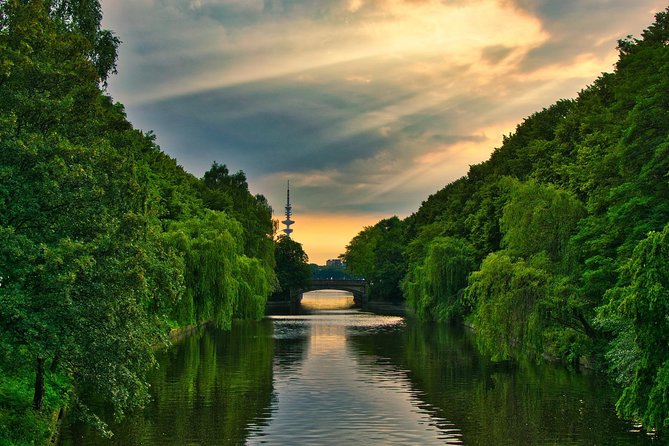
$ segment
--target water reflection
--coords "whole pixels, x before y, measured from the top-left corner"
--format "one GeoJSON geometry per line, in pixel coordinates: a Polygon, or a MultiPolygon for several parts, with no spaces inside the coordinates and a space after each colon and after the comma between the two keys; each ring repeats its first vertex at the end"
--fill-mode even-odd
{"type": "Polygon", "coordinates": [[[213,329],[188,337],[172,348],[159,355],[160,367],[151,379],[153,401],[146,410],[130,415],[122,424],[110,424],[115,436],[110,440],[101,439],[94,430],[79,424],[65,426],[60,445],[184,445],[191,444],[214,445],[241,444],[250,432],[261,427],[268,419],[272,397],[273,365],[273,348],[272,325],[270,321],[259,322],[237,322],[230,333],[213,329]]]}
{"type": "Polygon", "coordinates": [[[267,426],[249,436],[248,444],[333,444],[460,444],[460,433],[446,419],[437,419],[420,405],[405,371],[388,362],[376,357],[358,355],[350,349],[349,341],[351,337],[392,332],[403,329],[404,322],[401,318],[377,316],[353,311],[332,311],[299,316],[273,316],[276,331],[284,331],[287,325],[297,332],[306,333],[300,326],[308,326],[309,340],[306,346],[307,352],[299,366],[286,370],[274,369],[275,401],[272,406],[272,414],[267,426]]]}
{"type": "Polygon", "coordinates": [[[212,330],[191,337],[161,355],[161,366],[152,379],[154,400],[147,410],[129,417],[122,425],[112,426],[117,435],[110,441],[101,440],[94,432],[77,425],[65,428],[63,445],[137,445],[310,444],[422,444],[512,445],[595,444],[625,445],[650,444],[650,439],[642,434],[629,432],[629,425],[615,417],[611,394],[598,377],[576,374],[559,367],[521,363],[516,365],[493,363],[479,354],[469,332],[435,325],[428,326],[405,322],[402,318],[378,316],[353,310],[312,310],[308,315],[274,316],[258,323],[237,323],[229,333],[212,330]]]}
{"type": "Polygon", "coordinates": [[[630,425],[616,418],[611,390],[603,382],[603,377],[577,374],[563,368],[550,365],[493,363],[478,354],[469,332],[443,326],[410,324],[403,330],[382,336],[356,337],[351,339],[351,344],[360,356],[381,358],[408,372],[416,397],[435,419],[448,419],[461,429],[463,442],[470,445],[510,445],[529,444],[534,445],[605,444],[610,445],[651,444],[649,437],[629,432],[630,425]]]}

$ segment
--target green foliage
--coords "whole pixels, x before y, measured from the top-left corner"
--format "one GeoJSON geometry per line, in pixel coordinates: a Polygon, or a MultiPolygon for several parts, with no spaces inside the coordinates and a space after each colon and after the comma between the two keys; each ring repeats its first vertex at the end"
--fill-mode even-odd
{"type": "Polygon", "coordinates": [[[543,322],[539,302],[546,297],[549,287],[549,277],[546,272],[529,264],[523,260],[514,261],[510,256],[502,253],[494,253],[485,258],[479,270],[471,274],[466,292],[466,298],[475,308],[472,319],[477,331],[477,342],[482,346],[483,350],[495,359],[507,359],[516,356],[518,351],[530,356],[542,353],[542,336],[543,322]]]}
{"type": "Polygon", "coordinates": [[[406,272],[407,266],[404,252],[405,226],[396,216],[391,218],[382,220],[372,227],[368,227],[351,240],[342,256],[349,271],[356,275],[364,277],[369,285],[369,300],[375,300],[397,302],[402,299],[400,284],[406,272]]]}
{"type": "Polygon", "coordinates": [[[224,211],[239,221],[243,226],[245,243],[244,248],[245,254],[252,257],[261,257],[267,262],[269,266],[273,266],[271,253],[274,245],[272,239],[275,229],[272,219],[272,210],[264,196],[260,195],[254,196],[249,192],[245,174],[241,171],[231,175],[225,165],[220,165],[214,162],[210,170],[206,172],[203,178],[203,182],[206,187],[203,193],[204,203],[211,209],[224,211]]]}
{"type": "Polygon", "coordinates": [[[557,262],[563,258],[568,242],[584,212],[584,207],[575,197],[567,192],[550,185],[540,185],[533,182],[517,183],[510,195],[510,200],[504,208],[501,220],[501,227],[503,234],[502,244],[511,255],[527,258],[533,255],[545,252],[551,260],[557,262]]]}
{"type": "Polygon", "coordinates": [[[175,238],[175,245],[185,259],[185,269],[184,276],[186,291],[181,303],[181,315],[193,316],[191,320],[176,320],[184,324],[212,321],[219,327],[226,328],[230,326],[233,310],[237,303],[236,261],[242,250],[240,241],[242,230],[239,223],[223,214],[208,210],[202,218],[196,218],[174,223],[171,228],[175,238]],[[194,310],[190,314],[182,309],[184,305],[194,310]]]}
{"type": "Polygon", "coordinates": [[[293,240],[286,235],[281,235],[276,239],[275,253],[276,265],[275,270],[278,283],[278,288],[275,294],[272,298],[275,300],[290,300],[290,296],[291,290],[297,290],[303,288],[308,285],[311,279],[311,270],[309,266],[307,254],[304,251],[301,244],[293,240]]]}
{"type": "Polygon", "coordinates": [[[464,314],[464,303],[462,299],[463,291],[467,284],[467,278],[476,267],[474,248],[465,240],[449,237],[437,237],[428,245],[427,254],[421,264],[411,266],[404,280],[402,286],[407,303],[421,319],[431,319],[443,321],[461,318],[464,314]]]}
{"type": "Polygon", "coordinates": [[[618,411],[624,416],[640,420],[645,425],[660,428],[669,428],[669,405],[666,400],[669,393],[669,271],[666,267],[669,263],[669,224],[660,232],[652,232],[638,244],[632,256],[623,268],[622,284],[606,294],[610,301],[602,310],[602,317],[605,321],[610,318],[620,321],[622,325],[610,347],[609,355],[619,377],[627,385],[617,405],[618,411]]]}
{"type": "Polygon", "coordinates": [[[269,269],[267,265],[255,258],[249,258],[245,256],[238,257],[239,278],[237,305],[233,314],[236,318],[258,320],[264,316],[266,303],[270,295],[276,287],[276,278],[273,270],[269,269]]]}

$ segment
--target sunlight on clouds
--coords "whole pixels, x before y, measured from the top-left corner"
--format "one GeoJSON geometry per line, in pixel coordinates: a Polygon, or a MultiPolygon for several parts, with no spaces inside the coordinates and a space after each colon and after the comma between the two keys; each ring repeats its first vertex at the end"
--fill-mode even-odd
{"type": "Polygon", "coordinates": [[[431,150],[416,157],[410,165],[398,170],[394,176],[387,178],[366,195],[366,199],[372,201],[377,200],[385,195],[395,193],[395,191],[409,188],[416,191],[424,190],[430,187],[435,190],[465,175],[471,165],[479,163],[487,159],[492,148],[501,146],[502,135],[510,133],[516,127],[517,121],[510,121],[479,129],[475,132],[483,137],[479,139],[435,146],[431,150]]]}
{"type": "MultiPolygon", "coordinates": [[[[328,170],[330,171],[312,172],[301,174],[293,181],[293,185],[299,187],[333,187],[337,186],[336,178],[338,174],[335,170],[328,170]]],[[[286,176],[285,172],[278,175],[286,176]]]]}
{"type": "MultiPolygon", "coordinates": [[[[443,164],[456,164],[468,166],[486,160],[492,148],[501,146],[502,140],[502,135],[508,134],[517,126],[517,121],[511,121],[476,130],[481,136],[480,140],[470,141],[463,141],[452,144],[447,144],[435,147],[431,150],[420,155],[415,158],[415,165],[418,169],[417,175],[422,175],[426,172],[419,167],[428,165],[430,170],[439,170],[446,166],[443,164]],[[485,154],[482,160],[481,154],[485,154]]],[[[466,169],[460,169],[460,172],[466,173],[466,169]]]]}
{"type": "Polygon", "coordinates": [[[361,8],[363,4],[363,0],[349,0],[348,2],[347,9],[348,11],[353,13],[357,11],[361,8]]]}
{"type": "MultiPolygon", "coordinates": [[[[255,2],[235,1],[222,2],[199,0],[190,3],[190,8],[181,9],[173,7],[154,12],[174,25],[171,30],[171,40],[199,41],[199,45],[178,45],[148,55],[147,63],[168,64],[167,56],[186,57],[201,69],[189,71],[188,76],[174,76],[152,86],[131,100],[141,102],[288,75],[297,75],[319,68],[355,61],[375,77],[383,77],[385,73],[373,71],[378,58],[396,58],[398,67],[386,80],[399,83],[416,82],[439,75],[447,67],[458,65],[471,65],[469,75],[492,76],[490,67],[481,65],[481,52],[488,46],[502,44],[513,49],[516,58],[545,41],[547,36],[537,19],[521,11],[491,0],[452,5],[436,1],[414,2],[374,2],[374,8],[363,7],[363,2],[349,2],[348,7],[355,19],[347,23],[342,17],[325,20],[308,17],[297,17],[288,22],[281,19],[234,28],[221,21],[217,27],[215,18],[191,14],[192,9],[205,14],[208,6],[224,3],[228,7],[253,12],[260,6],[255,2]]],[[[346,80],[368,83],[372,76],[352,72],[346,80]]]]}
{"type": "Polygon", "coordinates": [[[363,227],[388,216],[385,209],[406,217],[431,193],[467,173],[469,166],[485,160],[522,119],[559,99],[573,97],[616,61],[615,40],[641,29],[652,18],[651,6],[663,7],[658,0],[585,0],[565,5],[549,0],[321,0],[317,2],[281,0],[103,0],[106,26],[116,31],[123,42],[120,52],[119,75],[111,79],[110,92],[127,106],[129,116],[139,128],[155,129],[161,146],[186,166],[204,166],[214,158],[247,173],[253,192],[266,195],[279,217],[283,212],[286,179],[290,178],[294,196],[295,238],[303,243],[312,259],[320,263],[341,253],[346,243],[363,227]]]}
{"type": "Polygon", "coordinates": [[[617,58],[617,51],[613,49],[603,56],[591,53],[582,54],[567,63],[557,63],[543,66],[539,69],[528,73],[524,73],[519,76],[525,80],[544,80],[554,82],[559,79],[580,78],[589,79],[593,80],[607,68],[612,68],[617,58]]]}
{"type": "Polygon", "coordinates": [[[351,76],[347,76],[345,80],[349,82],[356,83],[361,83],[366,84],[364,83],[369,83],[373,80],[370,77],[361,75],[349,75],[351,76]]]}
{"type": "Polygon", "coordinates": [[[446,62],[466,63],[479,61],[475,48],[483,48],[496,43],[503,43],[508,46],[531,47],[545,41],[547,37],[542,31],[539,20],[521,11],[508,8],[496,1],[489,0],[456,5],[435,1],[416,2],[394,1],[385,2],[385,7],[370,26],[363,27],[367,38],[383,49],[380,53],[392,53],[409,56],[426,51],[432,52],[446,62]]]}

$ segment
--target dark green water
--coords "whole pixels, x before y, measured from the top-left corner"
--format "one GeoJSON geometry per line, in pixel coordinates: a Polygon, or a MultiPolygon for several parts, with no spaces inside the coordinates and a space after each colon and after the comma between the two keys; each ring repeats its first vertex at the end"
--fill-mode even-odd
{"type": "Polygon", "coordinates": [[[425,445],[436,444],[501,445],[632,445],[653,443],[646,435],[631,431],[630,425],[616,418],[611,393],[598,377],[574,373],[554,366],[522,364],[515,366],[494,364],[479,355],[468,332],[437,326],[427,327],[406,323],[403,319],[344,310],[321,311],[301,316],[274,316],[260,322],[236,324],[231,332],[211,330],[192,336],[160,355],[160,368],[152,378],[153,402],[145,411],[130,416],[122,424],[111,426],[115,434],[111,440],[102,440],[91,429],[66,423],[61,445],[215,445],[238,444],[310,445],[379,444],[425,445]]]}

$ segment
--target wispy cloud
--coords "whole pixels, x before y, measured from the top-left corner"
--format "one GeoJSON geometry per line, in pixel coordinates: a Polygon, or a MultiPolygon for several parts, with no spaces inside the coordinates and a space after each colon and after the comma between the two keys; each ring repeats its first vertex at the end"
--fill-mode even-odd
{"type": "MultiPolygon", "coordinates": [[[[413,211],[431,193],[466,173],[469,165],[484,160],[522,118],[563,97],[572,97],[615,61],[617,39],[642,30],[665,5],[661,0],[378,0],[103,0],[106,26],[117,31],[124,43],[120,54],[119,75],[111,81],[111,94],[126,104],[129,116],[140,128],[156,130],[160,145],[190,171],[200,176],[214,160],[247,172],[254,191],[265,194],[278,211],[283,206],[285,179],[290,178],[298,197],[295,209],[333,216],[405,215],[413,211]]],[[[326,224],[328,217],[312,221],[314,225],[326,224]]]]}

